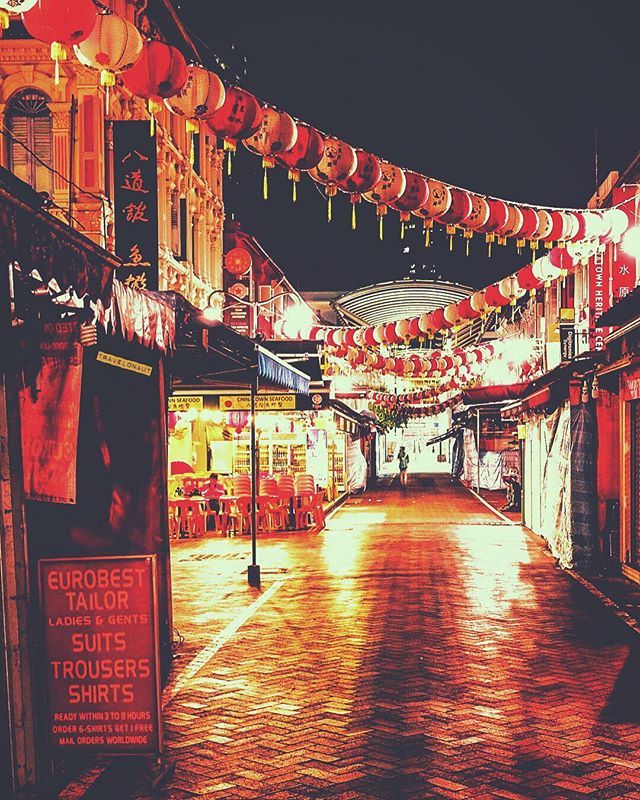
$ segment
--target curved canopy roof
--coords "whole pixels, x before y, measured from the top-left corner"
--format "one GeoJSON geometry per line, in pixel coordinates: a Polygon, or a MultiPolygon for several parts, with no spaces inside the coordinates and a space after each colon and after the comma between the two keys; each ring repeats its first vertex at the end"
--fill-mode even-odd
{"type": "Polygon", "coordinates": [[[436,281],[404,279],[405,280],[387,282],[370,285],[345,294],[335,299],[332,304],[338,312],[350,322],[371,325],[419,316],[424,313],[460,300],[472,293],[474,288],[444,281],[436,281]]]}

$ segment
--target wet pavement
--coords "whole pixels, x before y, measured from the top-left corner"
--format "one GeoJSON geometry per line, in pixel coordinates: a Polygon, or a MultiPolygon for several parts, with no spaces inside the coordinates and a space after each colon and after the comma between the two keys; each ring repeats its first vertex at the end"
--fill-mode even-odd
{"type": "MultiPolygon", "coordinates": [[[[193,798],[296,800],[318,798],[402,800],[406,798],[640,798],[640,639],[575,581],[558,569],[539,541],[516,524],[503,522],[463,488],[453,487],[445,480],[411,476],[412,486],[404,493],[395,483],[348,501],[330,520],[324,533],[284,535],[258,541],[263,573],[262,592],[248,588],[244,571],[250,545],[246,538],[177,543],[172,552],[175,625],[184,638],[164,700],[165,740],[176,769],[158,796],[174,800],[193,798]]],[[[132,775],[133,785],[120,786],[111,797],[152,797],[145,775],[132,775]]]]}

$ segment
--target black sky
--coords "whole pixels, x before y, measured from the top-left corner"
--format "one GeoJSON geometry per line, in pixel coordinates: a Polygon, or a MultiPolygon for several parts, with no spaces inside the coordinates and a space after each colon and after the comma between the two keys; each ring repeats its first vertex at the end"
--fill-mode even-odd
{"type": "MultiPolygon", "coordinates": [[[[483,193],[520,201],[558,206],[584,206],[594,190],[594,131],[597,127],[600,179],[612,169],[623,169],[640,148],[640,49],[637,45],[640,17],[637,2],[564,0],[529,2],[389,2],[385,3],[249,2],[182,0],[179,11],[187,26],[238,74],[246,67],[241,86],[322,130],[407,168],[483,193]]],[[[481,286],[527,263],[511,243],[490,260],[479,238],[474,239],[468,259],[460,241],[450,255],[444,234],[436,234],[433,246],[425,250],[418,230],[400,243],[397,215],[389,215],[383,242],[378,241],[374,207],[363,202],[357,232],[351,232],[348,200],[342,194],[334,205],[334,221],[326,223],[326,203],[309,177],[304,177],[296,207],[292,205],[285,170],[276,169],[270,180],[270,201],[262,201],[260,160],[240,147],[232,182],[225,181],[225,204],[301,289],[345,289],[406,276],[410,265],[435,269],[443,278],[481,286]]]]}

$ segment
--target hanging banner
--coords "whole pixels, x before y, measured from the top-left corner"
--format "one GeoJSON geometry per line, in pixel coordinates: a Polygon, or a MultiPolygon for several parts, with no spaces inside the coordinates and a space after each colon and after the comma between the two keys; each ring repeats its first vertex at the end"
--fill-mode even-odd
{"type": "Polygon", "coordinates": [[[575,337],[575,308],[560,308],[559,334],[561,355],[561,361],[570,361],[576,356],[575,337]]]}
{"type": "Polygon", "coordinates": [[[604,253],[598,252],[589,262],[589,340],[590,350],[600,351],[605,349],[605,336],[609,333],[609,328],[602,328],[597,325],[598,318],[611,307],[610,270],[610,260],[604,257],[604,253]]]}
{"type": "Polygon", "coordinates": [[[123,263],[117,272],[118,279],[132,288],[158,290],[158,198],[156,138],[150,134],[149,121],[113,121],[115,232],[115,250],[123,263]]]}
{"type": "Polygon", "coordinates": [[[50,749],[57,752],[89,752],[103,754],[157,754],[161,748],[156,569],[156,555],[55,559],[39,561],[40,595],[44,629],[44,667],[46,674],[47,732],[50,749]]]}
{"type": "Polygon", "coordinates": [[[25,494],[30,499],[55,503],[74,504],[76,500],[76,470],[82,374],[82,347],[79,342],[79,324],[75,321],[44,322],[39,338],[40,365],[37,373],[27,386],[20,390],[21,435],[25,494]]]}

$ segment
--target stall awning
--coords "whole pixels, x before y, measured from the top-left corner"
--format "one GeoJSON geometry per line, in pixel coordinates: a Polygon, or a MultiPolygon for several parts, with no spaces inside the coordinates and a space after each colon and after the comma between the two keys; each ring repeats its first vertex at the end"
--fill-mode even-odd
{"type": "Polygon", "coordinates": [[[176,322],[177,332],[177,343],[175,355],[171,362],[173,389],[200,391],[209,388],[250,388],[252,380],[257,374],[259,388],[283,389],[302,394],[308,394],[310,379],[308,375],[288,364],[265,348],[221,323],[203,324],[198,310],[181,300],[179,318],[176,322]]]}
{"type": "Polygon", "coordinates": [[[358,433],[362,427],[370,430],[376,424],[375,421],[361,414],[346,404],[336,399],[331,399],[329,405],[335,411],[339,418],[344,421],[344,430],[351,433],[358,433]]]}
{"type": "Polygon", "coordinates": [[[464,403],[468,405],[482,405],[499,403],[520,398],[530,387],[530,382],[510,385],[484,386],[465,389],[462,394],[464,403]]]}
{"type": "Polygon", "coordinates": [[[312,382],[319,383],[323,381],[320,359],[320,343],[314,340],[266,340],[263,344],[270,352],[275,354],[288,364],[294,366],[299,370],[310,376],[312,382]]]}
{"type": "Polygon", "coordinates": [[[294,391],[301,394],[308,394],[310,381],[309,376],[261,346],[256,345],[258,377],[260,381],[269,385],[294,391]]]}

